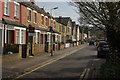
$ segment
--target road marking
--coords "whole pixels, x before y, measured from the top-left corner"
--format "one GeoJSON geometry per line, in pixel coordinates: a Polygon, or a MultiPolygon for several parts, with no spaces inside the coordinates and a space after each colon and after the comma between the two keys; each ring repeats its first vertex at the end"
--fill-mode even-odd
{"type": "Polygon", "coordinates": [[[80,76],[80,80],[82,80],[83,79],[85,74],[87,70],[86,67],[80,76]]]}
{"type": "Polygon", "coordinates": [[[87,69],[86,67],[80,76],[80,79],[78,80],[83,80],[87,79],[90,71],[90,68],[87,69]]]}
{"type": "Polygon", "coordinates": [[[88,68],[85,76],[83,80],[87,79],[88,77],[88,75],[90,71],[90,69],[88,68]]]}
{"type": "Polygon", "coordinates": [[[66,54],[62,56],[57,58],[56,60],[56,58],[49,60],[49,62],[38,67],[30,71],[16,77],[16,79],[17,79],[28,74],[32,73],[32,72],[37,70],[52,63],[57,61],[61,59],[74,53],[86,47],[86,46],[83,47],[82,45],[82,47],[76,50],[70,52],[69,55],[67,52],[66,54]]]}

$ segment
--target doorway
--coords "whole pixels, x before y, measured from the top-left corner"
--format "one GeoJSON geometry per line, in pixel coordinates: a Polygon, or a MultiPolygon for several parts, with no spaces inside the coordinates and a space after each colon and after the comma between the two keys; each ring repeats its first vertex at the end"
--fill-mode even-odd
{"type": "Polygon", "coordinates": [[[47,34],[45,34],[45,52],[48,52],[48,45],[47,38],[47,34]]]}

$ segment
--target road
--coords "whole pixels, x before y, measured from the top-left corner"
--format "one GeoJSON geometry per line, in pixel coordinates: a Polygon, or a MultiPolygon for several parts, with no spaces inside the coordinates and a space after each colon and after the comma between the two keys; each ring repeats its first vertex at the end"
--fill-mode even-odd
{"type": "MultiPolygon", "coordinates": [[[[93,65],[94,61],[97,61],[97,56],[96,58],[97,53],[96,48],[95,46],[88,46],[68,56],[57,61],[46,66],[41,68],[37,68],[35,71],[27,73],[28,74],[20,75],[19,78],[51,78],[49,79],[57,78],[64,79],[69,78],[77,80],[77,79],[81,79],[86,76],[84,76],[85,72],[86,74],[89,73],[90,70],[93,65]]],[[[100,58],[99,60],[101,60],[100,58]]]]}

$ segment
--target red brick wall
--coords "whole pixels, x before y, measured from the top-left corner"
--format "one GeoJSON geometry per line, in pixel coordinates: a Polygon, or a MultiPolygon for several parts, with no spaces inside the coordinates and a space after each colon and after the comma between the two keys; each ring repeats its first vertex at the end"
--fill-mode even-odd
{"type": "Polygon", "coordinates": [[[2,12],[2,17],[11,18],[9,19],[15,20],[19,22],[20,22],[20,4],[19,7],[19,19],[15,19],[14,16],[14,12],[15,14],[14,9],[15,11],[14,7],[15,9],[14,4],[14,2],[9,2],[9,16],[5,16],[4,13],[4,2],[2,2],[2,10],[3,14],[2,12]]]}
{"type": "Polygon", "coordinates": [[[2,1],[0,0],[0,11],[1,9],[0,14],[0,19],[2,19],[2,11],[3,13],[2,8],[2,1]]]}

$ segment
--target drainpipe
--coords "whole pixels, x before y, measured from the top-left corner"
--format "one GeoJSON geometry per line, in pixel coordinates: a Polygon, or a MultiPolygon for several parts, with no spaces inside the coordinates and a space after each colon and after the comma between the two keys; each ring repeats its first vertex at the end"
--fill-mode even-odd
{"type": "MultiPolygon", "coordinates": [[[[5,22],[4,24],[4,34],[3,38],[4,36],[4,41],[2,42],[4,42],[3,46],[3,50],[4,50],[5,46],[5,22]]],[[[5,51],[3,51],[3,52],[4,52],[5,51]]]]}

